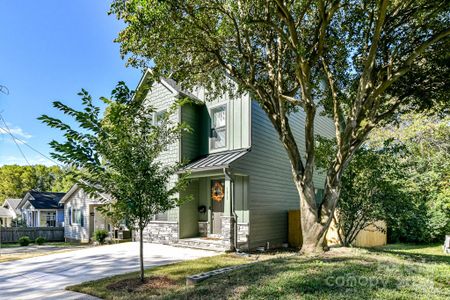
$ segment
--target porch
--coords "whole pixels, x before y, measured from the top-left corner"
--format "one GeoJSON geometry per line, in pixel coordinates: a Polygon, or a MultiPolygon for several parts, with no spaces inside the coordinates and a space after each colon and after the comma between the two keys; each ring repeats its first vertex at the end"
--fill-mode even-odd
{"type": "Polygon", "coordinates": [[[64,218],[63,215],[63,210],[52,209],[40,210],[42,209],[37,210],[32,208],[27,208],[29,209],[24,210],[24,214],[27,226],[28,227],[62,227],[64,218]]]}
{"type": "Polygon", "coordinates": [[[179,239],[178,244],[194,248],[217,250],[233,250],[237,248],[248,248],[249,222],[248,197],[248,175],[239,173],[236,169],[231,168],[231,163],[244,155],[248,150],[212,154],[192,163],[185,168],[190,171],[191,181],[188,186],[180,195],[180,199],[188,199],[179,207],[179,239]]]}

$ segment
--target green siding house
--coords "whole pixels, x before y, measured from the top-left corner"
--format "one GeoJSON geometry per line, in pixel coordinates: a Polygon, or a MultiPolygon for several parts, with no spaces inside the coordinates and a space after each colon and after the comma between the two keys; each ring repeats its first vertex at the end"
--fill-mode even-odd
{"type": "MultiPolygon", "coordinates": [[[[145,241],[169,244],[180,244],[188,246],[222,250],[241,249],[253,249],[260,246],[275,247],[287,242],[288,210],[299,209],[299,197],[292,179],[289,160],[274,128],[264,112],[257,103],[245,95],[237,99],[232,99],[226,96],[210,101],[205,101],[205,89],[199,89],[189,92],[183,91],[173,80],[163,79],[149,86],[149,70],[143,76],[138,86],[136,97],[145,97],[148,104],[156,109],[155,119],[180,97],[190,97],[193,103],[183,106],[171,117],[174,122],[185,122],[192,127],[194,133],[186,134],[179,140],[173,143],[161,156],[161,160],[168,163],[177,162],[188,162],[181,172],[189,171],[192,179],[188,187],[180,197],[191,194],[192,200],[163,214],[156,215],[144,232],[145,241]]],[[[304,125],[304,114],[296,113],[291,116],[291,126],[294,130],[299,145],[304,145],[303,131],[304,125]]],[[[333,137],[334,132],[332,122],[325,117],[318,116],[315,126],[316,134],[333,137]]],[[[325,175],[318,174],[315,178],[315,186],[324,187],[325,175]]]]}

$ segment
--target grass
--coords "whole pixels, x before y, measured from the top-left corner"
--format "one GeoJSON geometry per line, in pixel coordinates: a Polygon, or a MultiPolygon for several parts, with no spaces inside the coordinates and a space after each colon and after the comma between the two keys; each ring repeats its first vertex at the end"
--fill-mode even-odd
{"type": "Polygon", "coordinates": [[[137,273],[133,273],[111,277],[70,287],[69,289],[107,299],[290,299],[428,299],[450,299],[450,256],[443,254],[438,245],[423,246],[399,244],[371,250],[363,249],[338,248],[318,257],[304,257],[296,255],[287,255],[261,256],[261,261],[238,270],[209,279],[195,286],[185,286],[185,276],[221,267],[245,263],[246,259],[232,255],[225,255],[208,258],[204,258],[146,270],[146,276],[155,278],[164,277],[173,283],[162,288],[150,287],[132,291],[126,288],[110,289],[121,281],[137,277],[137,273]]]}
{"type": "MultiPolygon", "coordinates": [[[[61,247],[68,247],[80,245],[79,243],[63,242],[47,242],[42,245],[42,246],[61,247]]],[[[38,245],[34,243],[30,243],[29,246],[20,246],[20,244],[18,243],[2,243],[1,246],[1,248],[7,249],[8,248],[14,248],[21,247],[25,248],[31,246],[36,246],[38,245]]]]}
{"type": "Polygon", "coordinates": [[[0,254],[0,263],[3,262],[18,260],[28,258],[46,255],[50,254],[57,253],[65,252],[75,250],[81,247],[79,243],[61,242],[48,242],[40,246],[53,247],[57,249],[48,250],[40,248],[35,248],[30,251],[24,251],[28,248],[32,246],[38,246],[34,242],[27,246],[21,246],[17,243],[10,243],[1,245],[0,254]],[[7,251],[16,248],[19,250],[16,252],[7,251]],[[2,251],[3,248],[6,251],[2,251]]]}

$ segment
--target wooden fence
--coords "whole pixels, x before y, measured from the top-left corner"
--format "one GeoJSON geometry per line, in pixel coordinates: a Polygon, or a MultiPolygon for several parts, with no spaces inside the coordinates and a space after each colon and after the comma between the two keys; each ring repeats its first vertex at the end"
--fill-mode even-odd
{"type": "Polygon", "coordinates": [[[0,227],[1,243],[13,243],[17,242],[20,237],[24,236],[28,236],[31,240],[35,240],[39,236],[44,238],[48,241],[64,241],[64,227],[35,227],[37,228],[29,227],[0,227]]]}
{"type": "MultiPolygon", "coordinates": [[[[359,247],[374,247],[386,245],[387,239],[386,230],[380,231],[374,226],[369,226],[369,227],[359,232],[353,244],[354,246],[359,247]]],[[[293,210],[288,212],[288,228],[289,226],[288,238],[289,244],[294,247],[299,247],[301,244],[301,235],[300,210],[293,210]]],[[[337,229],[335,222],[333,221],[330,226],[326,237],[328,246],[339,244],[339,241],[337,229]]],[[[377,222],[377,226],[386,229],[386,224],[382,221],[377,222]]]]}

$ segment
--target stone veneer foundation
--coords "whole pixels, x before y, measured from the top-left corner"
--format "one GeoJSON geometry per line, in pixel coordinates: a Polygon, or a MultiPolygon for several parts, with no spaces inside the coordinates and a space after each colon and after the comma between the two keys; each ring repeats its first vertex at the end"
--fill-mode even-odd
{"type": "MultiPolygon", "coordinates": [[[[151,221],[144,230],[143,236],[144,242],[148,242],[166,244],[175,244],[179,242],[178,233],[178,222],[160,221],[151,221]]],[[[234,237],[233,233],[234,225],[234,218],[231,216],[222,216],[222,231],[220,235],[221,238],[220,243],[222,248],[226,250],[233,250],[233,242],[234,237]]],[[[238,248],[244,249],[248,249],[248,243],[249,225],[246,223],[237,223],[237,234],[238,248]]],[[[210,223],[205,221],[201,222],[198,222],[199,230],[199,237],[207,237],[210,230],[210,223]]],[[[134,238],[137,242],[139,239],[139,230],[134,231],[134,238]]],[[[208,240],[203,240],[202,244],[208,243],[208,240]]],[[[213,241],[216,243],[219,241],[213,241]]]]}
{"type": "MultiPolygon", "coordinates": [[[[151,221],[144,230],[143,234],[143,238],[144,242],[148,242],[166,244],[172,244],[178,242],[178,222],[158,221],[151,221]]],[[[134,230],[135,234],[134,233],[135,240],[139,240],[139,234],[138,230],[134,230]]]]}

